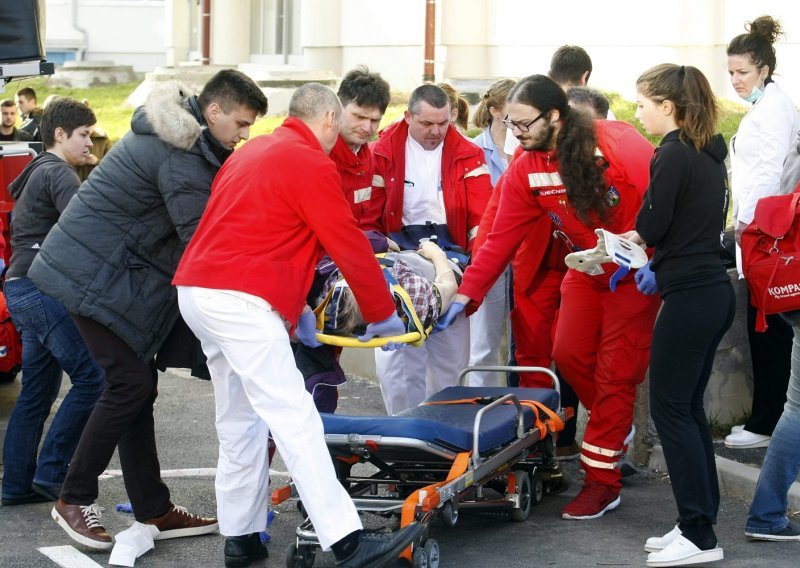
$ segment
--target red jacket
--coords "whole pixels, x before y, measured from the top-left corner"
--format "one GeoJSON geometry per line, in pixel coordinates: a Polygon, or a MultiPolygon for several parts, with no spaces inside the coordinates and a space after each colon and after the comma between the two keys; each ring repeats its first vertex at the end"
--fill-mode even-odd
{"type": "MultiPolygon", "coordinates": [[[[516,253],[515,266],[525,266],[525,275],[532,276],[541,268],[553,268],[551,253],[556,249],[562,257],[570,250],[560,246],[554,249],[551,245],[553,230],[559,229],[580,249],[594,248],[598,241],[593,229],[601,227],[617,234],[632,230],[649,180],[649,163],[653,153],[653,146],[630,125],[624,122],[603,120],[595,122],[599,149],[609,164],[604,176],[608,184],[607,200],[610,205],[606,220],[585,223],[578,218],[566,195],[566,189],[562,183],[554,153],[538,151],[524,152],[513,160],[502,178],[499,206],[490,231],[465,274],[459,292],[479,303],[516,253]]],[[[606,280],[614,270],[606,270],[606,280]]]]}
{"type": "Polygon", "coordinates": [[[385,201],[385,194],[382,188],[373,188],[374,163],[372,153],[368,145],[363,145],[355,154],[340,135],[330,155],[333,160],[342,179],[342,188],[344,195],[359,226],[363,231],[372,230],[381,231],[381,218],[385,201]]]}
{"type": "Polygon", "coordinates": [[[290,117],[271,135],[257,137],[238,150],[227,160],[217,176],[211,189],[211,196],[196,232],[182,258],[173,281],[177,285],[241,291],[263,298],[291,324],[295,324],[303,308],[316,266],[324,248],[349,282],[366,322],[382,321],[396,310],[380,268],[363,233],[359,230],[341,191],[341,182],[334,164],[325,153],[311,130],[300,120],[290,117]]]}
{"type": "MultiPolygon", "coordinates": [[[[448,228],[454,243],[467,250],[471,250],[472,239],[476,236],[479,223],[492,191],[491,181],[483,150],[460,134],[455,128],[449,127],[445,137],[442,155],[442,190],[448,228]]],[[[408,134],[408,124],[402,119],[382,131],[379,139],[372,148],[375,165],[374,191],[385,191],[386,204],[383,213],[383,229],[387,233],[401,230],[405,171],[405,147],[408,134]]]]}

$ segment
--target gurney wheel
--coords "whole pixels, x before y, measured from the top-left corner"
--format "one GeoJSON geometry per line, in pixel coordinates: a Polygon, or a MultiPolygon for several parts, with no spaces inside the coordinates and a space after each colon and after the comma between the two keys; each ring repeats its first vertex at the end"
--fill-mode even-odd
{"type": "Polygon", "coordinates": [[[529,516],[533,499],[531,483],[531,476],[524,470],[516,470],[513,472],[516,479],[516,492],[519,496],[519,502],[520,504],[518,508],[511,509],[510,516],[511,520],[517,522],[524,522],[529,516]]]}
{"type": "Polygon", "coordinates": [[[428,568],[438,568],[440,555],[438,542],[434,539],[427,539],[424,545],[424,549],[427,555],[428,561],[428,568]]]}
{"type": "Polygon", "coordinates": [[[532,505],[536,506],[540,504],[543,498],[544,492],[544,485],[543,480],[541,474],[537,471],[532,477],[532,492],[531,490],[532,505]]]}
{"type": "Polygon", "coordinates": [[[315,558],[316,550],[311,546],[305,546],[298,547],[294,542],[288,546],[286,560],[287,568],[312,568],[315,558]]]}
{"type": "Polygon", "coordinates": [[[446,525],[451,527],[455,526],[458,520],[458,510],[452,501],[447,501],[442,508],[442,518],[446,525]]]}
{"type": "Polygon", "coordinates": [[[415,547],[412,557],[412,568],[429,568],[428,557],[427,552],[424,547],[415,547]]]}

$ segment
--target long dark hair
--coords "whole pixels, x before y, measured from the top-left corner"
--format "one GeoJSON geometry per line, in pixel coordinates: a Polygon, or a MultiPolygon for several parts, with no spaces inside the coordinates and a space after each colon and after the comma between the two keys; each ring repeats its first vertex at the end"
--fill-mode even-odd
{"type": "Polygon", "coordinates": [[[707,79],[697,68],[690,66],[680,66],[673,64],[660,64],[644,72],[637,80],[636,85],[643,95],[658,103],[668,99],[675,106],[676,122],[680,129],[680,137],[683,142],[693,145],[697,150],[702,150],[715,137],[718,112],[717,103],[707,79]]]}
{"type": "Polygon", "coordinates": [[[567,191],[567,196],[578,217],[584,221],[588,221],[592,212],[603,220],[608,208],[605,198],[606,184],[602,174],[604,169],[599,166],[595,151],[597,147],[597,138],[592,118],[583,112],[569,107],[566,94],[556,82],[543,75],[532,75],[519,81],[509,93],[508,101],[533,106],[541,112],[558,110],[562,124],[556,139],[556,156],[559,166],[559,172],[567,191]]]}

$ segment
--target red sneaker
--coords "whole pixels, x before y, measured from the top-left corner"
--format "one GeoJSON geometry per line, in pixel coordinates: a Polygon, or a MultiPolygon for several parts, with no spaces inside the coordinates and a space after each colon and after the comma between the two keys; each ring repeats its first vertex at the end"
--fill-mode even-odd
{"type": "Polygon", "coordinates": [[[597,483],[587,482],[576,497],[565,507],[562,513],[562,519],[579,520],[587,520],[601,517],[606,512],[612,510],[619,506],[621,499],[618,490],[606,485],[597,483]]]}

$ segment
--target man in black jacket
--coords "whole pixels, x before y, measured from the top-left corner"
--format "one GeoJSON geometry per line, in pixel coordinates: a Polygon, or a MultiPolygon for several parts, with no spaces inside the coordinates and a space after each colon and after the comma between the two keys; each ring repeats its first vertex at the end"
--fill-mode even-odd
{"type": "Polygon", "coordinates": [[[207,201],[214,176],[237,143],[249,137],[249,129],[259,115],[267,113],[267,99],[253,81],[235,70],[222,70],[210,80],[197,98],[185,87],[173,82],[155,87],[145,104],[134,112],[131,129],[94,170],[48,236],[28,274],[43,291],[64,303],[92,353],[106,373],[106,386],[88,422],[51,515],[74,540],[92,548],[109,549],[113,540],[101,524],[99,508],[94,502],[98,494],[98,475],[106,468],[117,446],[126,487],[136,520],[159,528],[158,539],[204,534],[218,530],[216,519],[198,517],[171,503],[169,490],[161,479],[153,423],[153,405],[158,392],[154,356],[178,318],[177,295],[170,282],[185,247],[196,228],[207,201]]]}

